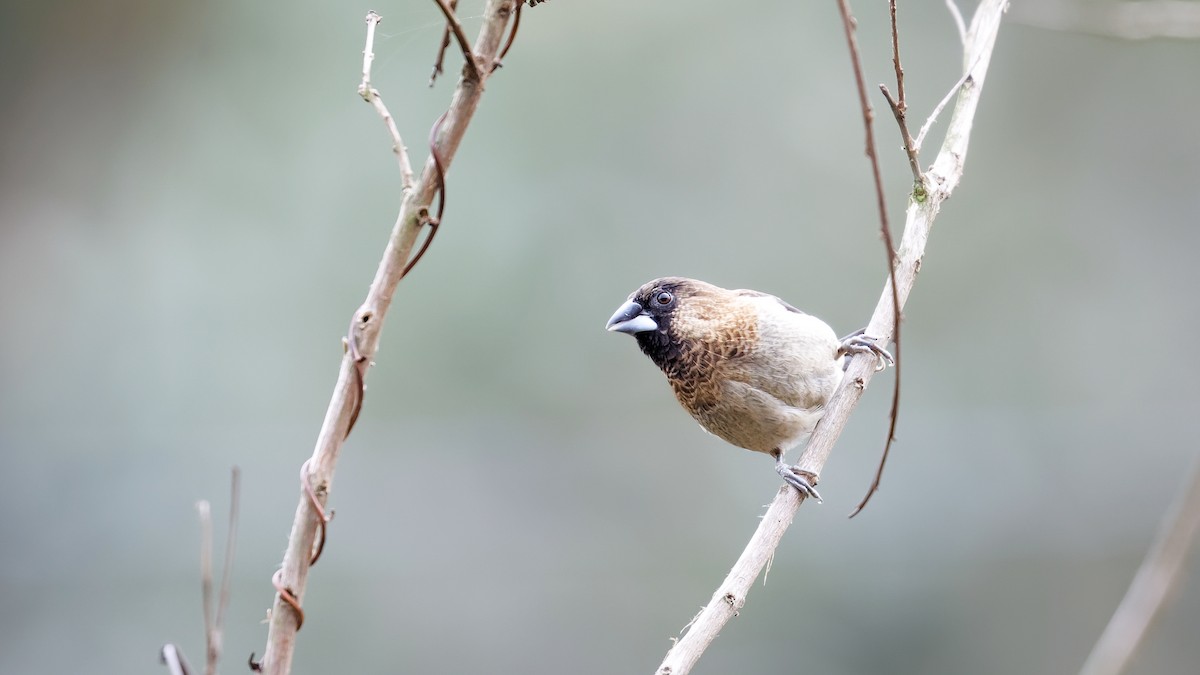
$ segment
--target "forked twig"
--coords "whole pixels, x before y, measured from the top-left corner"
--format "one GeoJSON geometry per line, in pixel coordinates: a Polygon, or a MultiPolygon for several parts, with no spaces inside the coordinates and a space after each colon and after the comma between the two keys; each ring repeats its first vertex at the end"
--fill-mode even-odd
{"type": "Polygon", "coordinates": [[[371,68],[375,55],[373,50],[376,28],[383,18],[373,10],[366,15],[367,33],[363,57],[362,79],[358,89],[359,94],[366,101],[372,104],[383,121],[393,141],[393,151],[397,156],[400,170],[402,190],[406,192],[411,191],[414,180],[413,170],[404,144],[394,119],[384,103],[380,94],[370,83],[371,68]]]}
{"type": "Polygon", "coordinates": [[[895,99],[885,84],[879,84],[880,88],[891,109],[900,129],[906,154],[908,158],[914,181],[914,195],[918,200],[924,197],[923,179],[915,143],[909,131],[906,119],[907,108],[904,73],[900,58],[899,48],[896,0],[889,0],[889,6],[893,60],[897,86],[897,95],[895,99]]]}

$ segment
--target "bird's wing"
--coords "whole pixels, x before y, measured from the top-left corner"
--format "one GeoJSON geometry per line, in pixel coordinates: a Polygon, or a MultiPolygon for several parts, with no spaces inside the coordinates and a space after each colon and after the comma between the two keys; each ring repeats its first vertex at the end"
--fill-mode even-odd
{"type": "Polygon", "coordinates": [[[758,291],[747,289],[739,289],[732,292],[737,296],[742,297],[769,298],[777,302],[788,311],[803,315],[807,314],[778,297],[758,291]]]}

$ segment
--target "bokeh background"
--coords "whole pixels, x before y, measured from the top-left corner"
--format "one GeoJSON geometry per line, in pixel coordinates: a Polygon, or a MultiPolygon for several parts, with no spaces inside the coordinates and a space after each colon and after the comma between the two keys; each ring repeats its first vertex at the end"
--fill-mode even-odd
{"type": "MultiPolygon", "coordinates": [[[[444,228],[423,264],[399,289],[369,381],[367,405],[336,473],[329,547],[311,577],[295,672],[648,673],[726,573],[779,485],[768,458],[732,449],[698,430],[630,339],[602,330],[609,313],[643,280],[671,273],[773,292],[848,332],[866,323],[885,271],[853,84],[834,3],[553,2],[526,12],[517,44],[489,88],[453,167],[444,228]]],[[[176,640],[196,665],[203,657],[195,499],[210,498],[224,521],[231,465],[243,468],[244,495],[224,672],[238,672],[265,641],[263,618],[298,496],[297,469],[311,450],[341,358],[340,336],[369,284],[398,207],[398,175],[380,119],[356,95],[367,8],[383,14],[374,75],[415,157],[449,97],[458,67],[431,91],[425,84],[442,27],[433,3],[120,2],[3,3],[0,10],[0,434],[5,468],[0,510],[0,672],[157,673],[159,645],[176,640]]],[[[1200,328],[1196,251],[1200,249],[1200,42],[1119,40],[1022,26],[1018,7],[1000,33],[960,189],[942,211],[905,318],[905,381],[898,443],[882,491],[859,519],[844,518],[867,486],[884,437],[890,375],[876,380],[825,470],[822,506],[806,505],[748,603],[695,673],[1058,673],[1076,670],[1117,603],[1196,452],[1200,362],[1190,353],[1200,328]]],[[[911,111],[918,123],[959,76],[958,36],[941,2],[901,3],[911,111]]],[[[1200,562],[1192,561],[1185,583],[1136,660],[1132,673],[1195,673],[1200,659],[1200,562]]],[[[868,82],[891,80],[885,3],[857,5],[868,82]]],[[[900,223],[910,177],[893,125],[874,95],[893,220],[900,223]]],[[[464,0],[461,15],[473,36],[483,3],[464,0]]]]}

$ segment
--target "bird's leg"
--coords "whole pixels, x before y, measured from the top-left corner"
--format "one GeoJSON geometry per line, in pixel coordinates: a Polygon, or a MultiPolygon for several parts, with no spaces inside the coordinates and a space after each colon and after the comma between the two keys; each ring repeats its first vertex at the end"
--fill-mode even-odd
{"type": "Polygon", "coordinates": [[[865,353],[870,353],[876,356],[877,362],[876,371],[883,371],[887,366],[895,364],[895,359],[886,349],[878,344],[878,339],[865,334],[865,327],[841,339],[838,351],[838,356],[865,353]]]}
{"type": "Polygon", "coordinates": [[[801,469],[797,466],[786,464],[783,460],[783,453],[778,449],[771,453],[776,459],[776,470],[786,483],[797,489],[802,495],[813,498],[822,503],[821,497],[814,487],[818,480],[818,476],[811,472],[801,469]]]}

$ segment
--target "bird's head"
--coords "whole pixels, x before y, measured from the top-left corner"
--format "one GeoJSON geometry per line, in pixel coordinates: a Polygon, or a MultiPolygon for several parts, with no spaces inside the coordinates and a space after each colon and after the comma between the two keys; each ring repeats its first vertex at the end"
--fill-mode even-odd
{"type": "Polygon", "coordinates": [[[701,298],[719,293],[721,289],[701,281],[680,277],[663,277],[647,283],[630,295],[627,301],[618,308],[607,323],[607,330],[631,334],[637,339],[640,349],[661,366],[678,357],[681,338],[686,338],[696,309],[705,304],[701,298]]]}
{"type": "Polygon", "coordinates": [[[668,333],[672,326],[672,321],[680,305],[687,303],[689,299],[703,293],[710,284],[681,277],[664,277],[650,281],[631,294],[625,303],[619,307],[606,324],[607,330],[637,335],[648,332],[668,333]]]}

